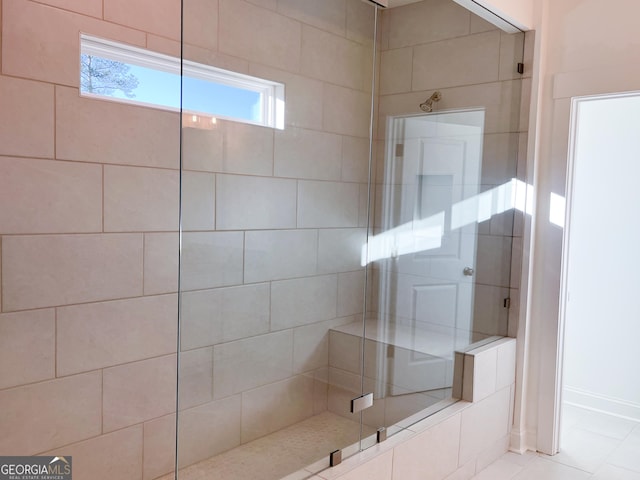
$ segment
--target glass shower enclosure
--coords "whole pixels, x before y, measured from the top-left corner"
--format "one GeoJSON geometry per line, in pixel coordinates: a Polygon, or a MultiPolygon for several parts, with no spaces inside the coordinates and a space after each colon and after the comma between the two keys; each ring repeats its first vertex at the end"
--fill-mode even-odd
{"type": "Polygon", "coordinates": [[[516,65],[522,61],[523,34],[505,33],[451,1],[426,0],[384,10],[364,0],[220,0],[216,2],[183,2],[183,65],[195,63],[214,67],[222,85],[243,90],[213,94],[221,104],[203,108],[213,93],[182,80],[180,313],[178,347],[177,470],[165,478],[278,479],[307,477],[452,403],[454,352],[493,335],[507,335],[514,209],[499,211],[496,189],[516,178],[521,82],[516,65]],[[275,90],[260,90],[263,81],[275,90]]]}

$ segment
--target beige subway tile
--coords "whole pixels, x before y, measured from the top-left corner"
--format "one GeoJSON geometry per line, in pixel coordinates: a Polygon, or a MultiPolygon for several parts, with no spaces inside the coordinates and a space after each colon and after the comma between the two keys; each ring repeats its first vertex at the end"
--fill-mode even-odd
{"type": "Polygon", "coordinates": [[[340,136],[317,131],[293,128],[289,128],[275,133],[275,143],[274,175],[282,177],[302,178],[316,180],[340,180],[341,170],[341,156],[342,140],[340,136]]]}
{"type": "Polygon", "coordinates": [[[146,233],[144,236],[144,295],[153,295],[177,292],[178,288],[179,237],[177,233],[146,233]]]}
{"type": "MultiPolygon", "coordinates": [[[[182,7],[182,27],[183,41],[186,43],[203,47],[209,50],[217,50],[218,34],[218,0],[185,0],[182,7]]],[[[161,8],[154,3],[150,8],[154,9],[161,8]]],[[[173,0],[171,0],[175,3],[180,3],[173,0]]],[[[175,23],[175,18],[171,20],[175,23]]]]}
{"type": "MultiPolygon", "coordinates": [[[[330,330],[329,335],[329,365],[341,370],[359,375],[362,371],[361,365],[362,361],[362,338],[358,336],[345,333],[338,331],[330,330]]],[[[332,380],[331,383],[344,388],[348,386],[332,380]]]]}
{"type": "Polygon", "coordinates": [[[46,452],[46,455],[57,456],[73,456],[73,477],[81,479],[106,480],[120,479],[125,480],[140,480],[142,473],[143,451],[143,429],[140,424],[132,427],[71,445],[46,452]]]}
{"type": "Polygon", "coordinates": [[[313,378],[305,376],[296,376],[289,379],[247,391],[242,393],[242,419],[241,442],[245,443],[299,422],[313,415],[313,394],[314,382],[313,378]]]}
{"type": "Polygon", "coordinates": [[[505,32],[501,32],[500,47],[500,53],[499,80],[509,80],[522,78],[522,74],[518,73],[517,69],[518,63],[523,62],[524,42],[525,34],[521,32],[516,34],[509,34],[505,32]]]}
{"type": "Polygon", "coordinates": [[[109,368],[103,370],[103,431],[108,432],[116,430],[164,415],[176,410],[176,355],[169,355],[156,358],[109,368]]]}
{"type": "Polygon", "coordinates": [[[298,228],[347,227],[356,227],[358,223],[359,195],[359,185],[354,183],[307,181],[298,181],[298,228]]]}
{"type": "Polygon", "coordinates": [[[271,287],[271,330],[280,330],[331,319],[336,317],[337,293],[337,275],[328,275],[272,282],[271,287]]]}
{"type": "Polygon", "coordinates": [[[177,295],[164,295],[159,296],[81,305],[62,307],[57,310],[57,372],[60,376],[107,367],[175,352],[176,348],[177,322],[177,295]]]}
{"type": "Polygon", "coordinates": [[[323,128],[325,131],[364,138],[368,138],[369,134],[370,117],[371,109],[371,94],[343,87],[337,85],[325,84],[323,94],[323,128]]]}
{"type": "Polygon", "coordinates": [[[191,128],[182,128],[182,155],[183,169],[190,170],[216,172],[222,170],[223,147],[223,141],[224,137],[223,132],[222,122],[220,122],[220,127],[214,130],[210,130],[191,128]]]}
{"type": "Polygon", "coordinates": [[[31,455],[92,437],[101,434],[101,386],[102,376],[100,372],[89,373],[6,390],[0,391],[0,430],[6,433],[0,437],[0,449],[4,455],[31,455]],[[10,436],[5,432],[12,432],[10,436]]]}
{"type": "Polygon", "coordinates": [[[434,0],[427,2],[420,2],[384,12],[389,16],[389,48],[396,48],[427,43],[449,38],[457,37],[468,34],[471,13],[463,7],[447,0],[434,0]]]}
{"type": "Polygon", "coordinates": [[[147,231],[178,230],[179,208],[180,177],[177,171],[134,167],[104,166],[104,212],[105,231],[147,231]]]}
{"type": "Polygon", "coordinates": [[[494,286],[509,287],[511,262],[512,238],[510,237],[483,235],[478,235],[477,240],[476,269],[476,283],[494,286]]]}
{"type": "Polygon", "coordinates": [[[58,159],[103,163],[157,167],[179,169],[179,159],[180,119],[177,113],[144,107],[128,105],[112,101],[81,98],[77,89],[61,87],[56,87],[56,155],[58,159]]]}
{"type": "Polygon", "coordinates": [[[484,33],[414,47],[412,87],[414,91],[483,83],[497,81],[499,76],[500,44],[500,32],[496,31],[484,33]]]}
{"type": "Polygon", "coordinates": [[[346,34],[347,38],[367,45],[372,45],[374,39],[375,25],[375,8],[373,4],[356,1],[347,1],[347,29],[346,34]]]}
{"type": "Polygon", "coordinates": [[[100,232],[102,228],[102,170],[100,166],[43,160],[4,158],[0,158],[0,233],[15,233],[26,234],[31,233],[100,232]]]}
{"type": "Polygon", "coordinates": [[[53,86],[42,83],[8,77],[0,75],[0,103],[3,107],[0,111],[0,154],[42,157],[52,158],[54,154],[54,97],[53,86]]]}
{"type": "Polygon", "coordinates": [[[243,1],[233,0],[220,0],[219,25],[219,50],[224,53],[294,72],[299,71],[301,44],[301,24],[297,21],[247,3],[243,1]]]}
{"type": "Polygon", "coordinates": [[[209,347],[188,351],[180,352],[178,389],[179,397],[179,409],[183,410],[212,401],[213,383],[213,348],[209,347]]]}
{"type": "Polygon", "coordinates": [[[460,464],[469,461],[488,446],[496,442],[508,434],[509,420],[510,389],[506,388],[497,392],[463,411],[460,433],[460,464]]]}
{"type": "Polygon", "coordinates": [[[222,171],[226,173],[235,173],[253,175],[270,176],[273,172],[273,153],[274,129],[265,127],[233,122],[224,122],[224,151],[222,167],[222,171]]]}
{"type": "Polygon", "coordinates": [[[152,480],[169,473],[174,472],[175,466],[176,440],[176,418],[175,414],[164,416],[144,423],[143,427],[144,431],[143,436],[143,480],[152,480]]]}
{"type": "Polygon", "coordinates": [[[342,273],[338,275],[338,288],[337,311],[337,315],[341,317],[362,313],[364,304],[365,272],[363,268],[358,271],[352,272],[342,273]]]}
{"type": "MultiPolygon", "coordinates": [[[[134,2],[129,2],[125,0],[104,0],[104,16],[105,20],[115,23],[128,26],[144,32],[149,32],[174,39],[179,40],[181,32],[181,5],[179,1],[173,0],[138,0],[134,2]]],[[[185,4],[185,8],[192,6],[190,2],[185,4]]]]}
{"type": "Polygon", "coordinates": [[[178,461],[179,469],[208,458],[237,446],[240,444],[241,395],[236,395],[231,397],[205,404],[179,413],[178,422],[178,442],[179,448],[178,461]]]}
{"type": "Polygon", "coordinates": [[[81,14],[96,17],[102,19],[102,0],[89,0],[79,3],[74,0],[33,0],[39,3],[44,4],[81,14]]]}
{"type": "MultiPolygon", "coordinates": [[[[363,463],[347,473],[339,477],[342,480],[356,480],[365,478],[369,480],[391,480],[394,463],[394,451],[388,451],[373,458],[369,461],[363,463]]],[[[403,480],[404,480],[404,477],[397,477],[403,480]]]]}
{"type": "Polygon", "coordinates": [[[285,124],[289,126],[318,130],[322,130],[323,120],[323,85],[321,81],[258,64],[251,63],[250,70],[252,75],[280,82],[285,84],[285,124]]]}
{"type": "Polygon", "coordinates": [[[215,230],[215,175],[208,173],[183,171],[181,176],[182,180],[181,189],[181,220],[183,230],[215,230]]]}
{"type": "Polygon", "coordinates": [[[388,50],[381,53],[380,76],[380,94],[384,95],[411,91],[412,75],[413,47],[407,47],[393,50],[388,50]]]}
{"type": "MultiPolygon", "coordinates": [[[[79,87],[79,63],[80,53],[79,36],[81,32],[112,40],[145,47],[145,35],[143,31],[137,31],[84,15],[78,14],[25,0],[6,0],[3,6],[3,45],[2,68],[3,73],[63,85],[79,87]]],[[[91,4],[91,0],[83,3],[83,8],[91,4]]],[[[174,21],[179,26],[179,14],[174,21]]],[[[72,2],[76,10],[78,2],[72,2]]],[[[91,123],[95,125],[95,117],[91,123]]]]}
{"type": "Polygon", "coordinates": [[[236,340],[255,335],[263,334],[269,332],[269,316],[270,288],[268,283],[209,290],[203,290],[183,293],[181,305],[181,349],[186,350],[236,340]]]}
{"type": "Polygon", "coordinates": [[[345,0],[326,0],[320,3],[314,0],[279,0],[277,6],[277,11],[282,14],[336,35],[344,37],[345,33],[346,15],[345,0]]]}
{"type": "Polygon", "coordinates": [[[440,480],[455,471],[458,466],[458,451],[460,443],[460,432],[461,416],[458,414],[419,434],[394,449],[393,477],[405,480],[440,480]]]}
{"type": "Polygon", "coordinates": [[[233,175],[218,175],[216,186],[216,226],[218,230],[278,229],[283,228],[296,228],[296,181],[291,179],[269,178],[233,175]]]}
{"type": "Polygon", "coordinates": [[[319,236],[318,257],[318,273],[329,273],[353,271],[361,270],[361,262],[362,248],[367,241],[365,229],[357,228],[352,228],[348,229],[326,229],[320,230],[319,236]]]}
{"type": "Polygon", "coordinates": [[[246,233],[244,274],[246,282],[257,282],[306,276],[316,273],[318,238],[318,232],[314,230],[282,230],[280,231],[258,231],[246,233]]]}
{"type": "Polygon", "coordinates": [[[302,44],[301,73],[310,77],[351,88],[360,90],[363,86],[365,71],[363,67],[368,50],[361,44],[333,34],[304,25],[302,29],[302,44]]]}
{"type": "Polygon", "coordinates": [[[369,139],[344,136],[342,146],[342,157],[341,180],[347,182],[357,182],[366,183],[369,179],[369,139]]]}
{"type": "Polygon", "coordinates": [[[516,177],[516,173],[518,157],[519,137],[519,133],[499,133],[483,135],[483,153],[482,162],[481,183],[487,185],[501,185],[516,177]]]}
{"type": "Polygon", "coordinates": [[[293,351],[293,333],[291,329],[285,331],[258,336],[214,346],[214,398],[218,399],[287,378],[292,375],[293,351]]]}
{"type": "Polygon", "coordinates": [[[185,232],[182,239],[181,284],[182,290],[194,290],[241,284],[243,279],[243,254],[244,234],[240,232],[185,232]]]}
{"type": "Polygon", "coordinates": [[[0,314],[0,389],[37,382],[55,377],[55,313],[53,309],[47,309],[8,314],[0,314]]]}
{"type": "Polygon", "coordinates": [[[329,330],[334,327],[340,326],[353,321],[353,317],[343,317],[294,328],[294,373],[303,373],[322,368],[326,368],[328,364],[329,342],[329,330]]]}
{"type": "Polygon", "coordinates": [[[8,311],[113,299],[142,295],[142,236],[135,234],[113,234],[108,235],[11,236],[3,238],[3,279],[3,309],[8,311]]]}

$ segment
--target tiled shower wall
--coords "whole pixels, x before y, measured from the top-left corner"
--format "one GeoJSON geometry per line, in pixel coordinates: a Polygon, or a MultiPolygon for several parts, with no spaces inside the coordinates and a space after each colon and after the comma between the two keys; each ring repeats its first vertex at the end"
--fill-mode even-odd
{"type": "MultiPolygon", "coordinates": [[[[413,4],[382,11],[380,28],[381,48],[379,94],[377,166],[376,171],[374,231],[378,234],[382,230],[386,125],[387,115],[420,114],[419,105],[437,91],[442,92],[442,99],[434,105],[434,111],[485,107],[485,119],[480,191],[485,192],[508,182],[515,177],[525,181],[524,161],[526,154],[528,119],[528,97],[530,89],[530,51],[526,52],[524,76],[516,72],[517,62],[522,61],[524,34],[507,34],[454,2],[446,0],[424,0],[413,4]]],[[[521,215],[511,210],[478,224],[473,322],[474,332],[481,335],[515,335],[523,225],[521,215]],[[503,308],[506,297],[512,298],[511,309],[503,308]]],[[[411,304],[411,292],[398,290],[397,299],[407,305],[411,304]]],[[[378,299],[372,294],[368,307],[375,312],[378,299]]],[[[397,285],[407,284],[399,279],[397,285]]]]}
{"type": "MultiPolygon", "coordinates": [[[[22,455],[52,452],[74,456],[74,475],[79,479],[153,479],[173,469],[176,383],[177,291],[180,125],[177,113],[82,98],[78,94],[79,32],[83,32],[176,56],[180,54],[180,3],[176,0],[0,0],[2,20],[0,90],[0,232],[1,264],[0,363],[0,453],[22,455]]],[[[185,58],[286,83],[286,130],[280,131],[220,121],[217,130],[183,130],[183,323],[180,396],[180,464],[192,463],[326,409],[326,377],[329,327],[351,321],[362,308],[363,273],[359,265],[359,249],[365,237],[373,9],[359,0],[309,0],[185,0],[185,58]]]]}

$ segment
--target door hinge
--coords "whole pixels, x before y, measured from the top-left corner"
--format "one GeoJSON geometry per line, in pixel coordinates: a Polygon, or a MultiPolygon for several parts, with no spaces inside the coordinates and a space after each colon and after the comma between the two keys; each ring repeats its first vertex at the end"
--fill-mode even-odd
{"type": "Polygon", "coordinates": [[[517,63],[517,71],[519,74],[523,74],[524,72],[524,63],[517,63]]]}
{"type": "Polygon", "coordinates": [[[508,297],[503,300],[503,307],[509,309],[511,305],[511,299],[508,297]]]}
{"type": "Polygon", "coordinates": [[[351,407],[350,409],[351,413],[356,413],[372,406],[373,404],[373,393],[368,393],[351,400],[351,407]]]}

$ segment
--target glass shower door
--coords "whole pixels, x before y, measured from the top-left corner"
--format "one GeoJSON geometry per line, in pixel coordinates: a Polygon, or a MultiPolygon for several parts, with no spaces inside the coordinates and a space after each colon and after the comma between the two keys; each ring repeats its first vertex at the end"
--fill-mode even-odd
{"type": "Polygon", "coordinates": [[[469,210],[480,190],[485,109],[389,117],[387,124],[387,146],[381,205],[383,230],[369,239],[366,250],[367,260],[374,265],[378,275],[378,297],[377,314],[367,319],[365,375],[373,384],[378,406],[365,414],[365,423],[388,428],[419,412],[424,416],[448,404],[451,398],[454,352],[472,343],[474,288],[473,277],[476,267],[477,210],[471,214],[469,210]]]}

